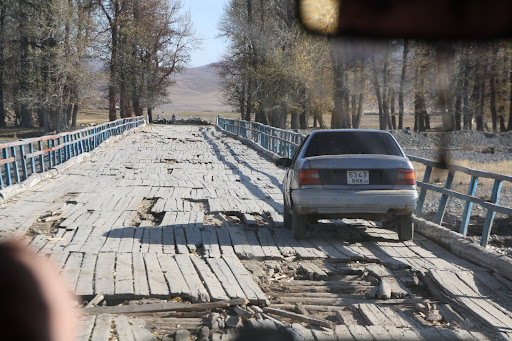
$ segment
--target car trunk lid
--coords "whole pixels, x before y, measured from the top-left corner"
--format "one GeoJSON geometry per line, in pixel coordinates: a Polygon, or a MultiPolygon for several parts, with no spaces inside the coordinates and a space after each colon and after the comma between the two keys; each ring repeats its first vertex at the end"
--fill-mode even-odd
{"type": "Polygon", "coordinates": [[[331,155],[329,156],[320,156],[307,158],[309,167],[319,171],[322,186],[327,189],[392,189],[396,182],[397,170],[410,168],[410,164],[406,158],[396,156],[380,155],[331,155]]]}

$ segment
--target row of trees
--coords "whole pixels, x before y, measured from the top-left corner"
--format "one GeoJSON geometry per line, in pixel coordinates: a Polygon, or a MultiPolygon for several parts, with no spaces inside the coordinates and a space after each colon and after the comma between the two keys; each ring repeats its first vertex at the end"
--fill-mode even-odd
{"type": "Polygon", "coordinates": [[[240,110],[242,118],[261,122],[284,128],[289,121],[292,128],[306,128],[311,117],[315,125],[336,128],[359,128],[363,112],[378,112],[380,129],[403,129],[405,112],[414,112],[414,130],[432,129],[430,119],[432,114],[442,115],[444,130],[478,129],[482,131],[489,120],[488,129],[494,131],[512,130],[512,45],[508,42],[477,43],[461,42],[453,43],[400,40],[371,42],[345,40],[310,35],[303,30],[292,2],[287,0],[229,0],[220,27],[223,36],[229,40],[230,46],[219,66],[226,103],[240,110]]]}
{"type": "Polygon", "coordinates": [[[26,127],[37,125],[46,129],[60,131],[76,124],[78,111],[83,102],[98,94],[99,88],[104,87],[107,94],[110,120],[142,114],[143,107],[150,109],[165,98],[165,91],[172,81],[170,76],[181,69],[188,61],[190,49],[198,42],[193,32],[189,15],[183,12],[181,0],[3,0],[0,4],[0,126],[5,126],[8,111],[14,113],[16,125],[26,127]],[[98,75],[104,72],[109,76],[105,85],[98,81],[98,75]]]}

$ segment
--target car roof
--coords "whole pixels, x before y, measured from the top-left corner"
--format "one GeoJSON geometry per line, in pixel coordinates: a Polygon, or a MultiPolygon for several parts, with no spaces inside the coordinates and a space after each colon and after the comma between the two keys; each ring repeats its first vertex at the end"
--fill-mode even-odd
{"type": "Polygon", "coordinates": [[[323,130],[318,130],[311,132],[311,135],[334,132],[353,132],[372,133],[382,133],[392,135],[389,131],[384,130],[370,129],[321,129],[323,130]]]}

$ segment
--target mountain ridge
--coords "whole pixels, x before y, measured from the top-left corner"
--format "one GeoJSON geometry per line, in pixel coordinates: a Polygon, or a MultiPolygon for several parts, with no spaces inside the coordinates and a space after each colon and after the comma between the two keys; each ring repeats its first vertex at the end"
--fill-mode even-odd
{"type": "Polygon", "coordinates": [[[215,63],[185,69],[180,73],[176,74],[174,78],[175,84],[168,88],[168,99],[172,102],[155,107],[157,110],[172,111],[172,110],[181,111],[202,111],[225,112],[229,112],[233,109],[231,107],[222,103],[222,94],[220,90],[220,78],[215,69],[215,63]]]}

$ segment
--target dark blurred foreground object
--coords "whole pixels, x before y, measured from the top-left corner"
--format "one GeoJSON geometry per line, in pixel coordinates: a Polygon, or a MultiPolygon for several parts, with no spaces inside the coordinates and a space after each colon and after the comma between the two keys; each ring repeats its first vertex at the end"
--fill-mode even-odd
{"type": "Polygon", "coordinates": [[[298,4],[301,20],[306,28],[314,33],[345,36],[361,36],[377,38],[453,39],[489,39],[512,36],[512,1],[506,0],[299,0],[298,4]]]}
{"type": "Polygon", "coordinates": [[[62,283],[58,277],[57,271],[44,259],[15,242],[0,243],[0,273],[2,277],[0,284],[0,292],[2,296],[2,303],[0,307],[0,340],[41,341],[70,341],[75,339],[76,311],[73,307],[74,302],[72,296],[62,283]]]}

